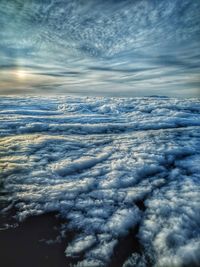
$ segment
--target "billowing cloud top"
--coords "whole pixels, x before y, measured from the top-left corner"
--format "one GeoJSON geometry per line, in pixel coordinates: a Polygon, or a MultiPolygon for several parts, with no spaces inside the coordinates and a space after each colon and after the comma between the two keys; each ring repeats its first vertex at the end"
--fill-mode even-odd
{"type": "Polygon", "coordinates": [[[37,0],[26,1],[22,0],[1,0],[0,5],[0,94],[26,92],[31,93],[52,92],[56,93],[67,92],[127,95],[163,94],[187,96],[197,96],[199,92],[200,53],[198,48],[200,43],[200,2],[191,0],[155,0],[149,1],[145,0],[123,1],[105,0],[101,1],[93,0],[84,1],[80,0],[47,0],[43,1],[37,0]]]}
{"type": "Polygon", "coordinates": [[[36,97],[23,97],[1,97],[0,102],[0,180],[3,186],[0,187],[0,204],[5,206],[4,212],[12,210],[19,220],[23,220],[30,216],[51,212],[55,212],[64,218],[60,234],[66,234],[67,239],[72,230],[77,235],[66,246],[65,253],[69,260],[76,262],[76,267],[99,267],[112,266],[135,267],[179,267],[200,266],[200,200],[199,196],[200,188],[200,101],[196,99],[181,100],[168,98],[114,98],[36,97]],[[119,247],[123,248],[119,254],[119,247]]]}

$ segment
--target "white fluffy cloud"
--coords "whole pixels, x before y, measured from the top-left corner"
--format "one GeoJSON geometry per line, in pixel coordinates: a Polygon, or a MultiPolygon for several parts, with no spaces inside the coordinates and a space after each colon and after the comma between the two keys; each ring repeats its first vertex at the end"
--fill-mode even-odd
{"type": "Polygon", "coordinates": [[[149,262],[155,266],[196,266],[200,263],[199,252],[200,241],[199,236],[200,210],[199,189],[200,108],[200,102],[194,99],[186,100],[163,98],[135,98],[131,99],[93,98],[75,98],[67,97],[39,99],[35,97],[17,98],[4,98],[0,99],[0,156],[1,178],[3,182],[3,189],[9,196],[9,204],[16,208],[18,220],[22,220],[30,216],[56,210],[66,220],[65,231],[72,229],[77,230],[77,235],[66,249],[66,257],[84,255],[83,260],[78,262],[76,266],[105,266],[109,263],[114,249],[120,240],[128,234],[130,229],[139,228],[136,238],[140,244],[140,254],[133,248],[133,253],[123,266],[146,266],[149,262]]]}

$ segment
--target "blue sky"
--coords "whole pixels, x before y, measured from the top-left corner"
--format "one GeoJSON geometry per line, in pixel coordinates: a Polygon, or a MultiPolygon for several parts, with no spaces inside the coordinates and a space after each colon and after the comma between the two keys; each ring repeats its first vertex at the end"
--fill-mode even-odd
{"type": "Polygon", "coordinates": [[[163,95],[185,97],[195,97],[200,95],[200,16],[200,0],[130,0],[118,1],[110,0],[104,1],[90,0],[86,1],[80,0],[47,0],[43,1],[37,0],[1,0],[0,5],[0,94],[72,94],[126,96],[163,95]]]}

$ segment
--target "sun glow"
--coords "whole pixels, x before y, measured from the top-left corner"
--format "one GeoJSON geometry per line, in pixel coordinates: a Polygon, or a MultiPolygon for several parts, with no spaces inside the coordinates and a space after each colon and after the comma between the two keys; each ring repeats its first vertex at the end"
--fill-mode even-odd
{"type": "Polygon", "coordinates": [[[23,70],[17,70],[16,73],[17,78],[20,79],[25,79],[27,76],[27,72],[23,70]]]}

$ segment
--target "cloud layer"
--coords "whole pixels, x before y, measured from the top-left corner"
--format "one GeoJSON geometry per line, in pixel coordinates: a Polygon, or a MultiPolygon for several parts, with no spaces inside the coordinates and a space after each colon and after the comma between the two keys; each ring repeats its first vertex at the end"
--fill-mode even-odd
{"type": "Polygon", "coordinates": [[[199,213],[200,143],[200,102],[194,99],[186,100],[153,97],[149,98],[116,99],[112,98],[79,98],[65,97],[53,98],[21,97],[13,98],[5,97],[0,99],[0,131],[1,135],[0,144],[0,173],[3,184],[2,199],[10,208],[15,207],[18,219],[23,220],[29,216],[54,211],[59,213],[66,221],[62,228],[61,235],[73,229],[77,232],[75,239],[70,243],[65,252],[67,257],[77,259],[77,266],[107,266],[112,258],[115,249],[123,240],[131,231],[135,231],[134,236],[140,248],[132,247],[132,255],[126,259],[123,266],[198,266],[200,262],[199,253],[200,244],[199,233],[199,226],[200,220],[199,213]]]}
{"type": "Polygon", "coordinates": [[[38,92],[48,93],[53,92],[61,93],[114,94],[142,95],[161,94],[188,96],[199,96],[199,81],[200,57],[199,50],[200,22],[199,18],[200,6],[199,1],[185,0],[149,1],[145,0],[139,1],[104,1],[90,0],[86,2],[79,0],[73,1],[55,0],[40,1],[36,0],[32,1],[14,0],[8,1],[2,0],[0,4],[0,75],[1,80],[0,89],[1,94],[11,93],[38,92]],[[21,69],[27,73],[25,79],[18,79],[16,72],[21,69]]]}

